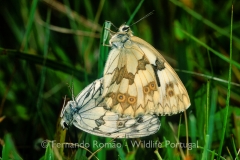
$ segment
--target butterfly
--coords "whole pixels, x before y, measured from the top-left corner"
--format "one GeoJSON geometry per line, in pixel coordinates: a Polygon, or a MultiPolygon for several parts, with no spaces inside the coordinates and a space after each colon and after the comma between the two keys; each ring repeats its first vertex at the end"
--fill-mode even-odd
{"type": "Polygon", "coordinates": [[[187,91],[185,87],[176,73],[173,69],[160,53],[155,48],[145,41],[133,35],[133,33],[129,26],[124,24],[119,28],[118,32],[114,33],[110,30],[111,37],[109,41],[109,45],[111,49],[105,65],[103,78],[104,80],[103,96],[108,109],[123,116],[139,117],[139,115],[155,114],[160,115],[169,115],[176,114],[185,110],[190,106],[190,100],[187,91]]]}
{"type": "Polygon", "coordinates": [[[159,130],[160,126],[160,121],[156,115],[146,115],[135,117],[135,118],[128,116],[123,117],[118,114],[106,109],[106,104],[102,96],[103,88],[103,78],[96,80],[90,84],[79,93],[76,98],[73,98],[73,100],[69,101],[65,107],[63,107],[61,114],[61,125],[63,129],[67,128],[73,124],[76,127],[86,132],[90,133],[94,135],[105,137],[120,138],[134,138],[146,136],[153,134],[159,130]]]}

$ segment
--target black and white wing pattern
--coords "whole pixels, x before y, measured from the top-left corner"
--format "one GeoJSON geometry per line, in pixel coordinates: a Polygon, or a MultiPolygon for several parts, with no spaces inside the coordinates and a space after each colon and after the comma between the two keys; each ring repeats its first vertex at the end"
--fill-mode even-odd
{"type": "Polygon", "coordinates": [[[103,96],[107,106],[107,108],[121,115],[136,117],[140,115],[154,114],[161,115],[170,115],[185,111],[190,105],[190,101],[187,90],[174,70],[156,49],[145,41],[133,35],[129,25],[122,25],[116,33],[110,38],[109,43],[111,49],[104,70],[104,85],[103,96]]]}
{"type": "Polygon", "coordinates": [[[106,104],[102,96],[103,88],[103,79],[98,79],[89,85],[83,90],[79,94],[76,98],[76,100],[69,101],[62,111],[61,116],[62,120],[61,121],[61,125],[63,129],[67,128],[73,124],[76,127],[88,133],[95,135],[104,137],[121,138],[134,138],[147,136],[153,134],[159,130],[160,126],[160,121],[156,115],[149,115],[151,114],[135,117],[127,116],[121,117],[121,115],[106,109],[106,104]]]}

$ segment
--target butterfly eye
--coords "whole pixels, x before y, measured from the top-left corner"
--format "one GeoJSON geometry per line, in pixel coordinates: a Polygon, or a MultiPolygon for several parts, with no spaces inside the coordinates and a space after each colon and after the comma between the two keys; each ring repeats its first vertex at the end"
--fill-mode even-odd
{"type": "Polygon", "coordinates": [[[129,26],[125,26],[121,29],[125,32],[127,32],[128,31],[130,27],[129,26]]]}
{"type": "Polygon", "coordinates": [[[119,30],[121,32],[128,32],[130,28],[128,25],[124,25],[120,27],[119,30]]]}
{"type": "Polygon", "coordinates": [[[124,102],[126,98],[125,95],[121,94],[118,94],[117,99],[119,102],[124,102]]]}
{"type": "Polygon", "coordinates": [[[68,129],[69,127],[65,121],[64,124],[63,122],[64,127],[68,129]]]}

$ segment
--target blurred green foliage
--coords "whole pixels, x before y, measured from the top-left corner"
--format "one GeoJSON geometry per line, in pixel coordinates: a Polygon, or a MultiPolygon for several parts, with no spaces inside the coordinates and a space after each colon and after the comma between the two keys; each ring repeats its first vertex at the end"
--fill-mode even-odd
{"type": "MultiPolygon", "coordinates": [[[[239,19],[240,9],[240,1],[234,1],[233,8],[232,41],[232,60],[229,60],[230,50],[230,34],[232,1],[190,0],[177,0],[129,1],[111,1],[103,0],[99,1],[87,0],[56,1],[52,0],[7,0],[1,0],[0,5],[0,93],[1,100],[0,113],[0,141],[2,153],[2,159],[54,159],[88,159],[91,155],[93,159],[133,159],[210,159],[239,158],[240,138],[240,113],[239,109],[240,103],[240,62],[240,23],[239,19]],[[59,124],[59,116],[63,103],[63,96],[71,97],[67,84],[74,83],[74,94],[76,95],[89,83],[102,76],[103,67],[108,53],[108,47],[103,47],[99,37],[106,36],[101,33],[104,21],[110,21],[117,27],[131,19],[133,23],[142,18],[154,9],[154,14],[132,26],[135,35],[145,40],[154,46],[174,68],[178,68],[178,73],[189,93],[191,100],[191,106],[187,111],[188,126],[186,126],[184,114],[166,117],[159,117],[161,121],[161,129],[154,135],[135,140],[139,141],[157,141],[164,145],[156,150],[155,147],[145,148],[133,146],[131,140],[113,140],[123,146],[119,148],[103,148],[93,156],[93,152],[100,148],[89,146],[88,150],[81,148],[66,148],[59,150],[51,141],[73,143],[90,143],[94,141],[101,143],[112,142],[109,138],[96,137],[72,127],[67,133],[61,130],[59,124]],[[176,143],[176,137],[181,143],[186,143],[187,136],[190,143],[198,143],[199,148],[185,149],[181,150],[176,147],[164,146],[168,141],[176,143]],[[226,109],[227,99],[227,91],[230,61],[232,65],[232,83],[231,91],[230,104],[226,109]],[[42,140],[50,140],[46,148],[41,146],[42,140]],[[214,77],[208,82],[209,75],[214,77]],[[225,123],[226,132],[222,132],[225,123]],[[173,125],[174,131],[170,127],[169,123],[173,125]],[[219,144],[223,139],[223,147],[219,144]],[[228,108],[227,122],[225,119],[228,108]],[[226,80],[224,83],[218,80],[226,80]],[[185,72],[190,70],[190,74],[185,72]],[[221,155],[218,154],[221,149],[221,155]]],[[[112,26],[113,31],[117,30],[112,26]]]]}

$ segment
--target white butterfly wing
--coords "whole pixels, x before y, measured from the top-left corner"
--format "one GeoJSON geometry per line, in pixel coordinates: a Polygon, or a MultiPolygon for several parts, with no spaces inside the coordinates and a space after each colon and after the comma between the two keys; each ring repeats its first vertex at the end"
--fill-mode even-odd
{"type": "Polygon", "coordinates": [[[140,116],[135,118],[127,117],[122,117],[118,114],[105,109],[106,105],[102,97],[103,85],[103,78],[95,81],[91,84],[86,87],[76,98],[76,102],[72,101],[69,101],[64,109],[62,117],[61,124],[63,128],[72,124],[78,128],[86,132],[99,136],[116,138],[134,138],[146,136],[153,134],[159,130],[160,126],[160,121],[156,115],[150,115],[140,116]]]}
{"type": "Polygon", "coordinates": [[[179,78],[175,72],[162,56],[149,44],[140,38],[133,36],[127,32],[122,31],[115,34],[110,40],[110,45],[112,45],[112,49],[109,54],[105,67],[104,74],[104,89],[103,94],[108,108],[121,115],[128,115],[135,117],[139,115],[154,114],[166,115],[175,114],[185,110],[190,106],[190,100],[187,91],[179,78]]]}

